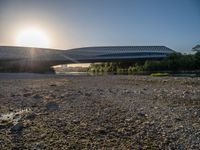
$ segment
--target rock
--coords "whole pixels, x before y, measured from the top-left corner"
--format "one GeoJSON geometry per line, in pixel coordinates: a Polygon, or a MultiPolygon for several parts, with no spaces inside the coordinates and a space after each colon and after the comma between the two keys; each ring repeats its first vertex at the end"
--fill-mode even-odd
{"type": "Polygon", "coordinates": [[[143,112],[139,112],[138,115],[142,117],[147,117],[148,115],[143,112]]]}
{"type": "Polygon", "coordinates": [[[38,99],[43,98],[39,95],[37,94],[33,96],[34,99],[38,99]]]}
{"type": "Polygon", "coordinates": [[[76,92],[81,95],[83,94],[82,91],[81,92],[80,90],[76,92]]]}
{"type": "Polygon", "coordinates": [[[14,146],[14,148],[13,146],[11,150],[20,150],[22,148],[19,146],[14,146]]]}
{"type": "Polygon", "coordinates": [[[28,97],[32,95],[32,93],[27,93],[23,94],[24,97],[28,97]]]}
{"type": "Polygon", "coordinates": [[[44,139],[47,135],[48,134],[44,133],[40,136],[40,139],[44,139]]]}
{"type": "Polygon", "coordinates": [[[180,126],[175,127],[175,131],[177,131],[183,129],[185,127],[182,125],[178,125],[180,126]]]}
{"type": "Polygon", "coordinates": [[[85,93],[85,96],[89,96],[87,97],[91,96],[91,93],[85,93]]]}
{"type": "Polygon", "coordinates": [[[125,89],[122,91],[122,94],[127,94],[131,93],[129,90],[125,89]]]}
{"type": "Polygon", "coordinates": [[[11,111],[15,110],[11,107],[9,109],[9,111],[13,112],[11,111]]]}
{"type": "Polygon", "coordinates": [[[60,107],[59,106],[56,102],[50,102],[46,104],[46,109],[49,110],[56,110],[60,107]]]}
{"type": "Polygon", "coordinates": [[[196,117],[200,117],[200,110],[196,111],[195,110],[194,114],[196,117]]]}
{"type": "Polygon", "coordinates": [[[0,130],[3,129],[9,128],[14,125],[10,122],[7,123],[1,124],[0,125],[0,130]]]}
{"type": "Polygon", "coordinates": [[[159,108],[155,106],[154,109],[158,109],[159,108]]]}
{"type": "Polygon", "coordinates": [[[182,144],[178,144],[177,147],[178,150],[184,150],[185,148],[182,144]]]}
{"type": "Polygon", "coordinates": [[[63,132],[66,136],[67,134],[68,136],[69,132],[68,130],[64,130],[63,132]]]}
{"type": "Polygon", "coordinates": [[[30,120],[34,120],[36,116],[37,115],[33,112],[29,113],[28,113],[25,118],[26,119],[30,120]]]}
{"type": "Polygon", "coordinates": [[[35,143],[34,147],[32,148],[35,150],[41,150],[46,149],[46,146],[42,143],[35,143]]]}
{"type": "Polygon", "coordinates": [[[142,146],[140,145],[136,146],[138,147],[137,150],[142,150],[142,146]]]}
{"type": "Polygon", "coordinates": [[[134,120],[132,118],[129,118],[125,119],[125,122],[132,122],[134,120]]]}
{"type": "Polygon", "coordinates": [[[81,122],[77,119],[76,119],[72,121],[74,124],[79,124],[81,122]]]}
{"type": "Polygon", "coordinates": [[[107,132],[105,128],[101,127],[100,127],[96,129],[97,133],[102,134],[106,134],[107,132]]]}
{"type": "Polygon", "coordinates": [[[10,131],[12,132],[10,133],[18,133],[22,131],[23,127],[24,127],[22,123],[18,123],[12,127],[10,131]]]}
{"type": "Polygon", "coordinates": [[[176,116],[175,121],[180,122],[178,121],[183,121],[181,118],[177,117],[176,116]]]}
{"type": "MultiPolygon", "coordinates": [[[[13,97],[17,96],[14,94],[9,95],[12,97],[13,97]]],[[[1,94],[0,96],[1,98],[1,94]]]]}
{"type": "Polygon", "coordinates": [[[152,121],[148,124],[151,126],[155,125],[155,121],[152,121]]]}
{"type": "Polygon", "coordinates": [[[58,85],[55,84],[51,84],[50,86],[54,87],[58,85]]]}
{"type": "Polygon", "coordinates": [[[167,123],[166,126],[166,128],[172,128],[174,126],[171,124],[167,123]]]}
{"type": "Polygon", "coordinates": [[[162,80],[163,83],[169,82],[166,80],[162,80]]]}

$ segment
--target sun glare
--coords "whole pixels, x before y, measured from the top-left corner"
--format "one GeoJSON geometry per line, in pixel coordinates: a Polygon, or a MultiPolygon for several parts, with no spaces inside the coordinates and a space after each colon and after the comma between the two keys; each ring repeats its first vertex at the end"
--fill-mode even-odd
{"type": "Polygon", "coordinates": [[[19,32],[19,33],[16,39],[16,44],[19,46],[36,47],[49,47],[49,42],[48,38],[45,33],[40,30],[36,28],[29,28],[25,29],[19,32]]]}

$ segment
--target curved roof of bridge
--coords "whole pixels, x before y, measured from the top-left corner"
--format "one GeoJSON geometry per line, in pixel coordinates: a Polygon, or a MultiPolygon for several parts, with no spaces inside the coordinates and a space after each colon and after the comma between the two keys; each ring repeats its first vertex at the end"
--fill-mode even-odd
{"type": "Polygon", "coordinates": [[[102,50],[106,51],[108,50],[123,51],[131,50],[132,51],[168,51],[173,52],[171,51],[175,52],[173,50],[165,46],[98,46],[94,47],[85,47],[70,49],[68,49],[68,51],[83,50],[87,50],[94,51],[99,50],[103,51],[102,50]]]}
{"type": "Polygon", "coordinates": [[[34,59],[41,60],[39,59],[50,60],[65,60],[69,58],[86,58],[97,57],[101,55],[113,54],[112,55],[116,53],[119,55],[125,53],[130,53],[134,55],[133,53],[147,53],[151,52],[158,53],[162,53],[166,54],[176,52],[164,46],[114,46],[94,47],[86,47],[70,49],[66,50],[52,49],[36,48],[26,47],[16,47],[4,46],[0,46],[0,59],[34,59]]]}

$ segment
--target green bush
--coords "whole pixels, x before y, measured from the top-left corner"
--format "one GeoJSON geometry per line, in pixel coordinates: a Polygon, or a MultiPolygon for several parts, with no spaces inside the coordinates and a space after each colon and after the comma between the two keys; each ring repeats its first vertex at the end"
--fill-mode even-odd
{"type": "Polygon", "coordinates": [[[97,64],[91,64],[89,71],[94,72],[105,72],[120,73],[118,74],[125,73],[132,74],[144,72],[157,72],[161,71],[168,72],[187,71],[196,70],[200,69],[200,52],[197,52],[197,53],[193,55],[189,54],[188,55],[179,53],[173,53],[168,55],[165,59],[161,60],[156,60],[158,61],[152,60],[148,60],[142,63],[126,62],[113,62],[97,64]]]}

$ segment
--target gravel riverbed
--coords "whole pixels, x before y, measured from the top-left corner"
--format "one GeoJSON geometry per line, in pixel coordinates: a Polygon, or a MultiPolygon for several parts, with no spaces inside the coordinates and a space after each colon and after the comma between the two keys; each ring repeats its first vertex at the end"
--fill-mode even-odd
{"type": "Polygon", "coordinates": [[[180,150],[189,149],[199,149],[200,145],[200,78],[180,77],[161,77],[116,75],[94,76],[81,76],[33,75],[26,77],[22,75],[15,76],[7,74],[0,74],[0,149],[4,150],[10,149],[14,150],[29,149],[41,150],[46,149],[136,149],[176,149],[180,150]]]}

